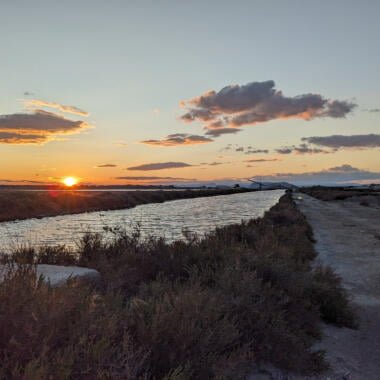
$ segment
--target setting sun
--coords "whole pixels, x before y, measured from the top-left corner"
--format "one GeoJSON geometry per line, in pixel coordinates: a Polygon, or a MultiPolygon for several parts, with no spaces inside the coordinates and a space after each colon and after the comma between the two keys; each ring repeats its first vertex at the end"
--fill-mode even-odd
{"type": "Polygon", "coordinates": [[[64,185],[68,187],[71,187],[78,183],[78,182],[77,178],[73,177],[65,177],[62,182],[63,182],[64,185]]]}

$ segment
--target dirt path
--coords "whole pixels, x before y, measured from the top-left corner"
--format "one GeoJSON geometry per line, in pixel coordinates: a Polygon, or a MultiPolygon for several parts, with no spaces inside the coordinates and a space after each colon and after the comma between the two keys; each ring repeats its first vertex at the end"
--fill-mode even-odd
{"type": "Polygon", "coordinates": [[[318,378],[321,379],[380,380],[380,209],[362,206],[358,202],[342,201],[324,202],[303,194],[295,193],[294,198],[300,210],[307,218],[313,229],[318,253],[317,261],[330,266],[342,277],[343,284],[352,298],[360,319],[360,328],[356,330],[324,326],[324,337],[318,348],[326,350],[326,356],[332,368],[331,372],[318,378]]]}

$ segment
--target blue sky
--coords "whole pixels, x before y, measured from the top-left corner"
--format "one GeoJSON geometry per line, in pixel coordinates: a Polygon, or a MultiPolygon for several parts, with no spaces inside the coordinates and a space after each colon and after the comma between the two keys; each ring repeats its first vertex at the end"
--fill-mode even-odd
{"type": "Polygon", "coordinates": [[[165,169],[158,174],[163,176],[197,178],[205,180],[294,172],[318,171],[345,164],[361,169],[380,173],[379,147],[342,149],[330,154],[293,154],[278,156],[275,148],[300,144],[302,137],[314,136],[378,134],[380,113],[365,111],[380,108],[380,52],[377,48],[380,31],[378,20],[380,3],[373,1],[337,1],[323,2],[301,1],[79,1],[2,1],[0,8],[0,44],[2,51],[0,63],[0,115],[10,115],[25,112],[25,98],[75,106],[90,112],[86,122],[93,127],[44,143],[32,144],[0,143],[0,170],[3,178],[47,181],[67,175],[75,175],[87,182],[119,182],[114,178],[128,174],[125,169],[138,164],[173,161],[190,163],[194,167],[165,169]],[[292,119],[275,119],[243,128],[241,133],[221,136],[211,143],[188,146],[161,147],[139,144],[141,140],[158,139],[176,133],[205,134],[201,122],[186,124],[178,118],[185,112],[179,105],[180,101],[192,99],[210,90],[218,91],[228,85],[267,81],[273,80],[277,89],[289,97],[312,93],[329,99],[354,102],[358,106],[342,118],[292,119]],[[279,159],[248,167],[244,161],[248,156],[220,150],[229,144],[269,149],[269,157],[279,159]],[[94,166],[112,162],[116,167],[101,170],[94,166]],[[219,165],[199,168],[201,162],[223,162],[219,165]]]}

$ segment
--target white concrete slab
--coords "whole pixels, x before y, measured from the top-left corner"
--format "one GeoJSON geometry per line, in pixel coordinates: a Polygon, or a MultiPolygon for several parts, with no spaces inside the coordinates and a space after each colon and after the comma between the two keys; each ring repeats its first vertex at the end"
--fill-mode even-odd
{"type": "MultiPolygon", "coordinates": [[[[100,279],[100,273],[93,269],[83,267],[71,266],[61,266],[55,265],[40,264],[36,266],[37,277],[43,276],[45,282],[46,282],[53,286],[59,286],[64,284],[70,279],[75,278],[91,282],[98,282],[100,279]]],[[[2,281],[7,273],[10,271],[10,266],[0,265],[0,281],[2,281]]]]}

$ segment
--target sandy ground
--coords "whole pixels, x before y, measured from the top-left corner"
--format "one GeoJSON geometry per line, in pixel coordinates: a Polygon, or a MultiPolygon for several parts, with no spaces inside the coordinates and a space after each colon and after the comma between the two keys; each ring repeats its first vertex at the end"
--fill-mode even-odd
{"type": "Polygon", "coordinates": [[[330,266],[342,277],[342,281],[349,294],[358,313],[360,326],[358,330],[353,330],[328,326],[323,327],[324,337],[318,348],[326,350],[326,357],[332,368],[330,372],[314,379],[380,380],[380,207],[367,207],[354,200],[325,202],[303,194],[296,193],[294,198],[301,211],[307,218],[313,229],[316,242],[316,249],[319,254],[316,261],[330,266]]]}

